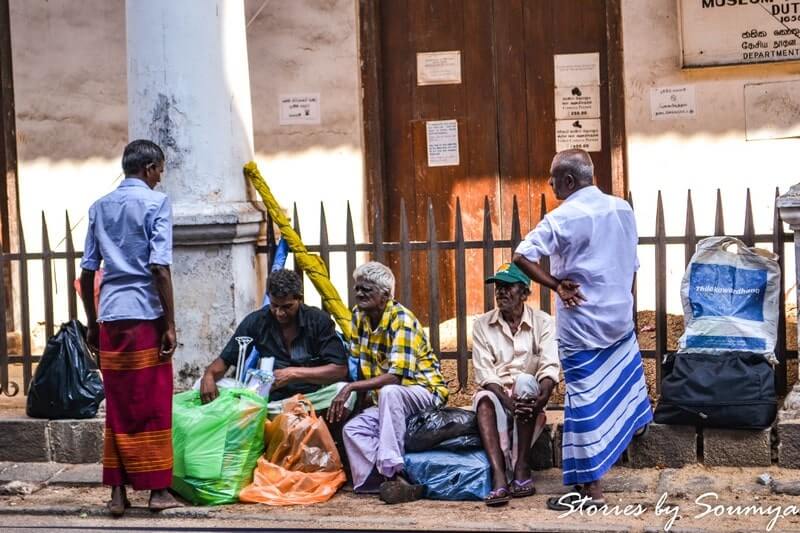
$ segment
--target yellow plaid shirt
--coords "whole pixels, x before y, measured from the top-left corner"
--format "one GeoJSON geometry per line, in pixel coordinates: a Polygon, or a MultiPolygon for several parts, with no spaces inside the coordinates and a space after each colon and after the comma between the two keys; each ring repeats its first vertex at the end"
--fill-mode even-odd
{"type": "Polygon", "coordinates": [[[377,328],[371,329],[368,316],[356,307],[353,312],[350,348],[352,357],[357,358],[363,379],[368,379],[388,373],[396,375],[400,379],[403,386],[420,385],[436,396],[436,403],[441,406],[446,403],[449,393],[440,369],[438,358],[433,352],[421,325],[412,312],[394,300],[389,300],[377,328]]]}

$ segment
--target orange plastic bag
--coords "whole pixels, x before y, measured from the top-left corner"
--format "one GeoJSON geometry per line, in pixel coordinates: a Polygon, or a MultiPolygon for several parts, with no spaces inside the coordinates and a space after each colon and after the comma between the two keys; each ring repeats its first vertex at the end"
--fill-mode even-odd
{"type": "Polygon", "coordinates": [[[266,453],[258,460],[253,482],[242,490],[239,495],[240,501],[273,505],[289,505],[319,503],[329,500],[346,481],[340,457],[332,437],[324,421],[317,417],[312,405],[301,394],[284,401],[283,412],[265,425],[266,453]]]}

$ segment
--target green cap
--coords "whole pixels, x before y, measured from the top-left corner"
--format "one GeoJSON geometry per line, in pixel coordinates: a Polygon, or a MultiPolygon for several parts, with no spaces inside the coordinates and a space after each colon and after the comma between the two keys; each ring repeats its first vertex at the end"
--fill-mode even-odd
{"type": "Polygon", "coordinates": [[[497,281],[509,283],[521,283],[528,287],[530,286],[530,278],[526,275],[513,263],[505,263],[500,266],[495,274],[484,281],[488,284],[497,281]]]}

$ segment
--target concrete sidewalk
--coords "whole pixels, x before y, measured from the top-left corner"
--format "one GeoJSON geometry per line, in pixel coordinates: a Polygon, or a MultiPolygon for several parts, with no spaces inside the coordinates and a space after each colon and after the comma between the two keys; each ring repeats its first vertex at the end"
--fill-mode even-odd
{"type": "Polygon", "coordinates": [[[262,527],[296,529],[313,528],[345,530],[366,529],[414,530],[619,532],[662,531],[669,523],[672,531],[765,531],[777,508],[783,514],[776,519],[773,531],[800,531],[800,501],[800,472],[774,467],[765,468],[709,467],[694,465],[678,469],[636,469],[616,467],[606,476],[607,509],[594,513],[578,510],[566,516],[545,509],[547,496],[565,493],[559,469],[551,469],[535,473],[537,496],[512,501],[507,507],[489,509],[481,502],[450,502],[427,500],[392,506],[385,505],[373,496],[356,495],[349,491],[341,491],[329,502],[310,506],[276,507],[255,504],[240,504],[215,507],[183,507],[154,515],[146,509],[147,493],[129,492],[133,506],[120,521],[109,519],[105,507],[108,489],[99,485],[100,465],[69,465],[49,463],[0,463],[0,521],[4,529],[14,525],[53,524],[93,527],[99,525],[162,527],[262,527]],[[763,473],[769,473],[775,482],[764,486],[756,480],[763,473]],[[718,504],[726,506],[700,516],[703,511],[718,504]],[[735,510],[746,507],[753,509],[745,517],[735,510]],[[670,523],[674,509],[680,517],[670,523]]]}

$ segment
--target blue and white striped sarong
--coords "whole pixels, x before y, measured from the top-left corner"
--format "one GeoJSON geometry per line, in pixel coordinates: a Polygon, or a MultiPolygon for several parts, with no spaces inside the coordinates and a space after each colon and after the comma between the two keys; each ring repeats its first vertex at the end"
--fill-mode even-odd
{"type": "Polygon", "coordinates": [[[598,480],[616,463],[637,430],[652,421],[652,410],[648,395],[638,342],[632,331],[628,336],[608,348],[595,350],[586,350],[563,355],[561,359],[566,385],[563,438],[563,479],[565,485],[583,484],[598,480]]]}

